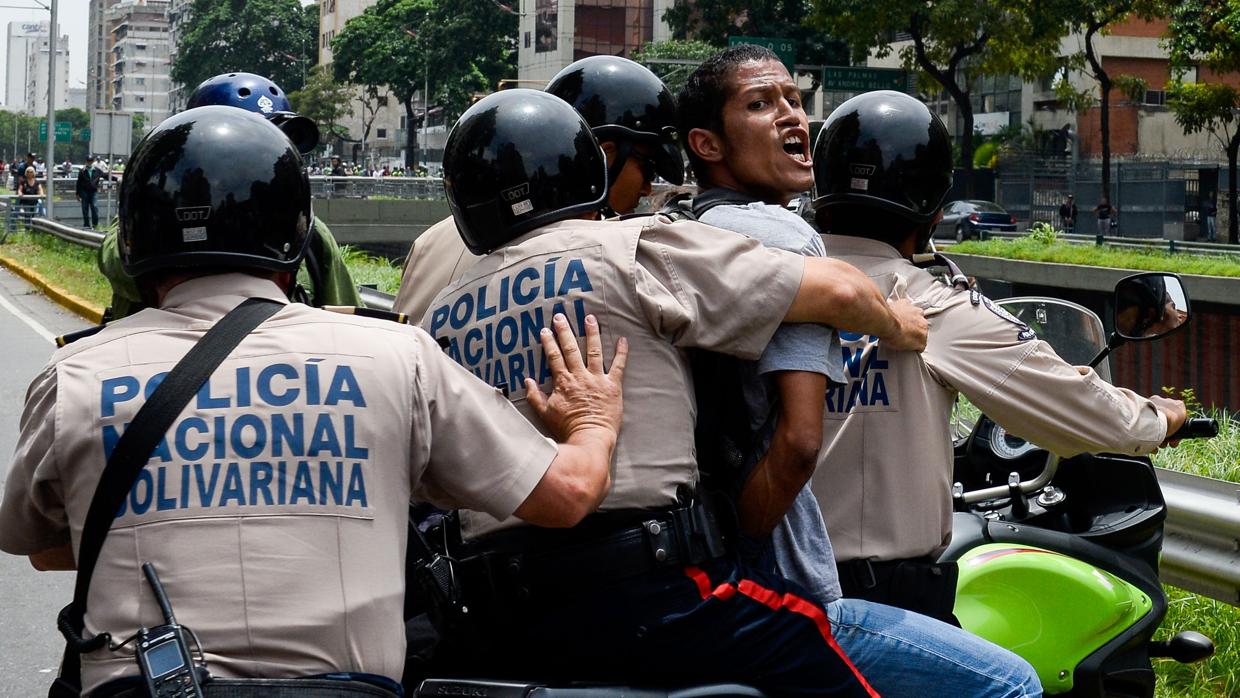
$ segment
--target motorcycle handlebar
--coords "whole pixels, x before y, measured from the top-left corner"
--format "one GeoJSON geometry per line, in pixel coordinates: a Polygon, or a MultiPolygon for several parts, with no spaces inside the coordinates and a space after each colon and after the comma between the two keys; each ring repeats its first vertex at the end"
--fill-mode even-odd
{"type": "Polygon", "coordinates": [[[1219,429],[1217,420],[1210,418],[1190,418],[1182,425],[1180,429],[1170,436],[1168,440],[1177,440],[1197,438],[1212,438],[1218,435],[1219,429]]]}

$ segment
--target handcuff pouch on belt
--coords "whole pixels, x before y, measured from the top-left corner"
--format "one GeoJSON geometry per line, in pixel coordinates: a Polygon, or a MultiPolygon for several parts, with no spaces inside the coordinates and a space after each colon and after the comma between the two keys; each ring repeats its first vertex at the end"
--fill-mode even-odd
{"type": "Polygon", "coordinates": [[[454,567],[461,601],[474,621],[485,615],[488,621],[512,621],[525,609],[564,594],[580,591],[668,568],[700,564],[724,555],[727,551],[726,536],[712,505],[701,500],[672,509],[594,514],[573,529],[552,530],[527,527],[499,532],[465,546],[464,552],[454,567]]]}

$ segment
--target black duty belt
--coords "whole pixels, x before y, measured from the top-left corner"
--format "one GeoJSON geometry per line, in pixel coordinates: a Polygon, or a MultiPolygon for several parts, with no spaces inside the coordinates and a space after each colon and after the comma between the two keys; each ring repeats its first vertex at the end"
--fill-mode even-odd
{"type": "Polygon", "coordinates": [[[603,585],[663,569],[699,564],[721,557],[726,551],[726,537],[712,506],[705,503],[670,510],[632,511],[592,516],[574,529],[559,530],[524,528],[500,532],[468,545],[466,553],[456,567],[466,598],[489,597],[497,602],[526,601],[565,591],[603,585]]]}

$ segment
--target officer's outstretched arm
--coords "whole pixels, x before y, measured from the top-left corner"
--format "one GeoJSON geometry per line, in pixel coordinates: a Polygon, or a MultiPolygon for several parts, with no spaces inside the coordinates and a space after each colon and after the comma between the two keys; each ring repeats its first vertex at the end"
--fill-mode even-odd
{"type": "Polygon", "coordinates": [[[923,311],[904,299],[888,301],[866,274],[851,265],[831,258],[811,257],[806,258],[800,287],[785,317],[785,322],[813,322],[831,325],[841,330],[877,336],[894,350],[923,351],[927,343],[928,327],[923,311]]]}
{"type": "Polygon", "coordinates": [[[553,320],[554,332],[543,328],[540,339],[554,380],[554,390],[550,396],[545,395],[534,381],[526,379],[527,401],[559,442],[558,453],[539,483],[513,514],[529,523],[549,527],[571,527],[596,510],[610,489],[612,456],[618,437],[622,415],[622,384],[628,349],[626,339],[619,339],[610,372],[604,372],[602,346],[597,320],[591,315],[586,318],[586,360],[582,358],[575,336],[564,315],[556,314],[553,320]]]}

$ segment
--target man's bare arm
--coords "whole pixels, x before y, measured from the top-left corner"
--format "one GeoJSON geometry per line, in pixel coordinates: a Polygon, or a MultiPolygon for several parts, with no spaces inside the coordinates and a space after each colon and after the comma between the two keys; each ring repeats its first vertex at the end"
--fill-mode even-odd
{"type": "Polygon", "coordinates": [[[805,259],[805,267],[799,291],[784,318],[785,322],[813,322],[831,325],[839,329],[877,336],[885,341],[892,350],[922,351],[926,347],[928,327],[923,311],[904,299],[889,302],[865,274],[850,264],[830,258],[810,257],[805,259]]]}
{"type": "Polygon", "coordinates": [[[780,396],[780,409],[776,429],[769,449],[753,470],[742,489],[738,503],[738,512],[741,529],[750,536],[760,538],[770,534],[783,518],[798,494],[813,474],[821,445],[826,377],[818,373],[802,371],[786,371],[773,374],[780,396]]]}
{"type": "Polygon", "coordinates": [[[628,352],[626,339],[619,339],[610,372],[604,372],[601,340],[597,321],[592,315],[586,318],[586,357],[584,361],[568,321],[561,313],[553,318],[554,333],[544,329],[540,339],[555,382],[553,394],[546,396],[532,379],[526,379],[527,400],[559,443],[559,451],[542,479],[514,514],[528,523],[546,527],[571,527],[596,510],[610,490],[610,465],[622,419],[622,380],[628,352]]]}
{"type": "Polygon", "coordinates": [[[35,553],[28,556],[32,566],[38,571],[55,571],[76,570],[76,563],[72,547],[69,543],[64,545],[35,553]]]}

